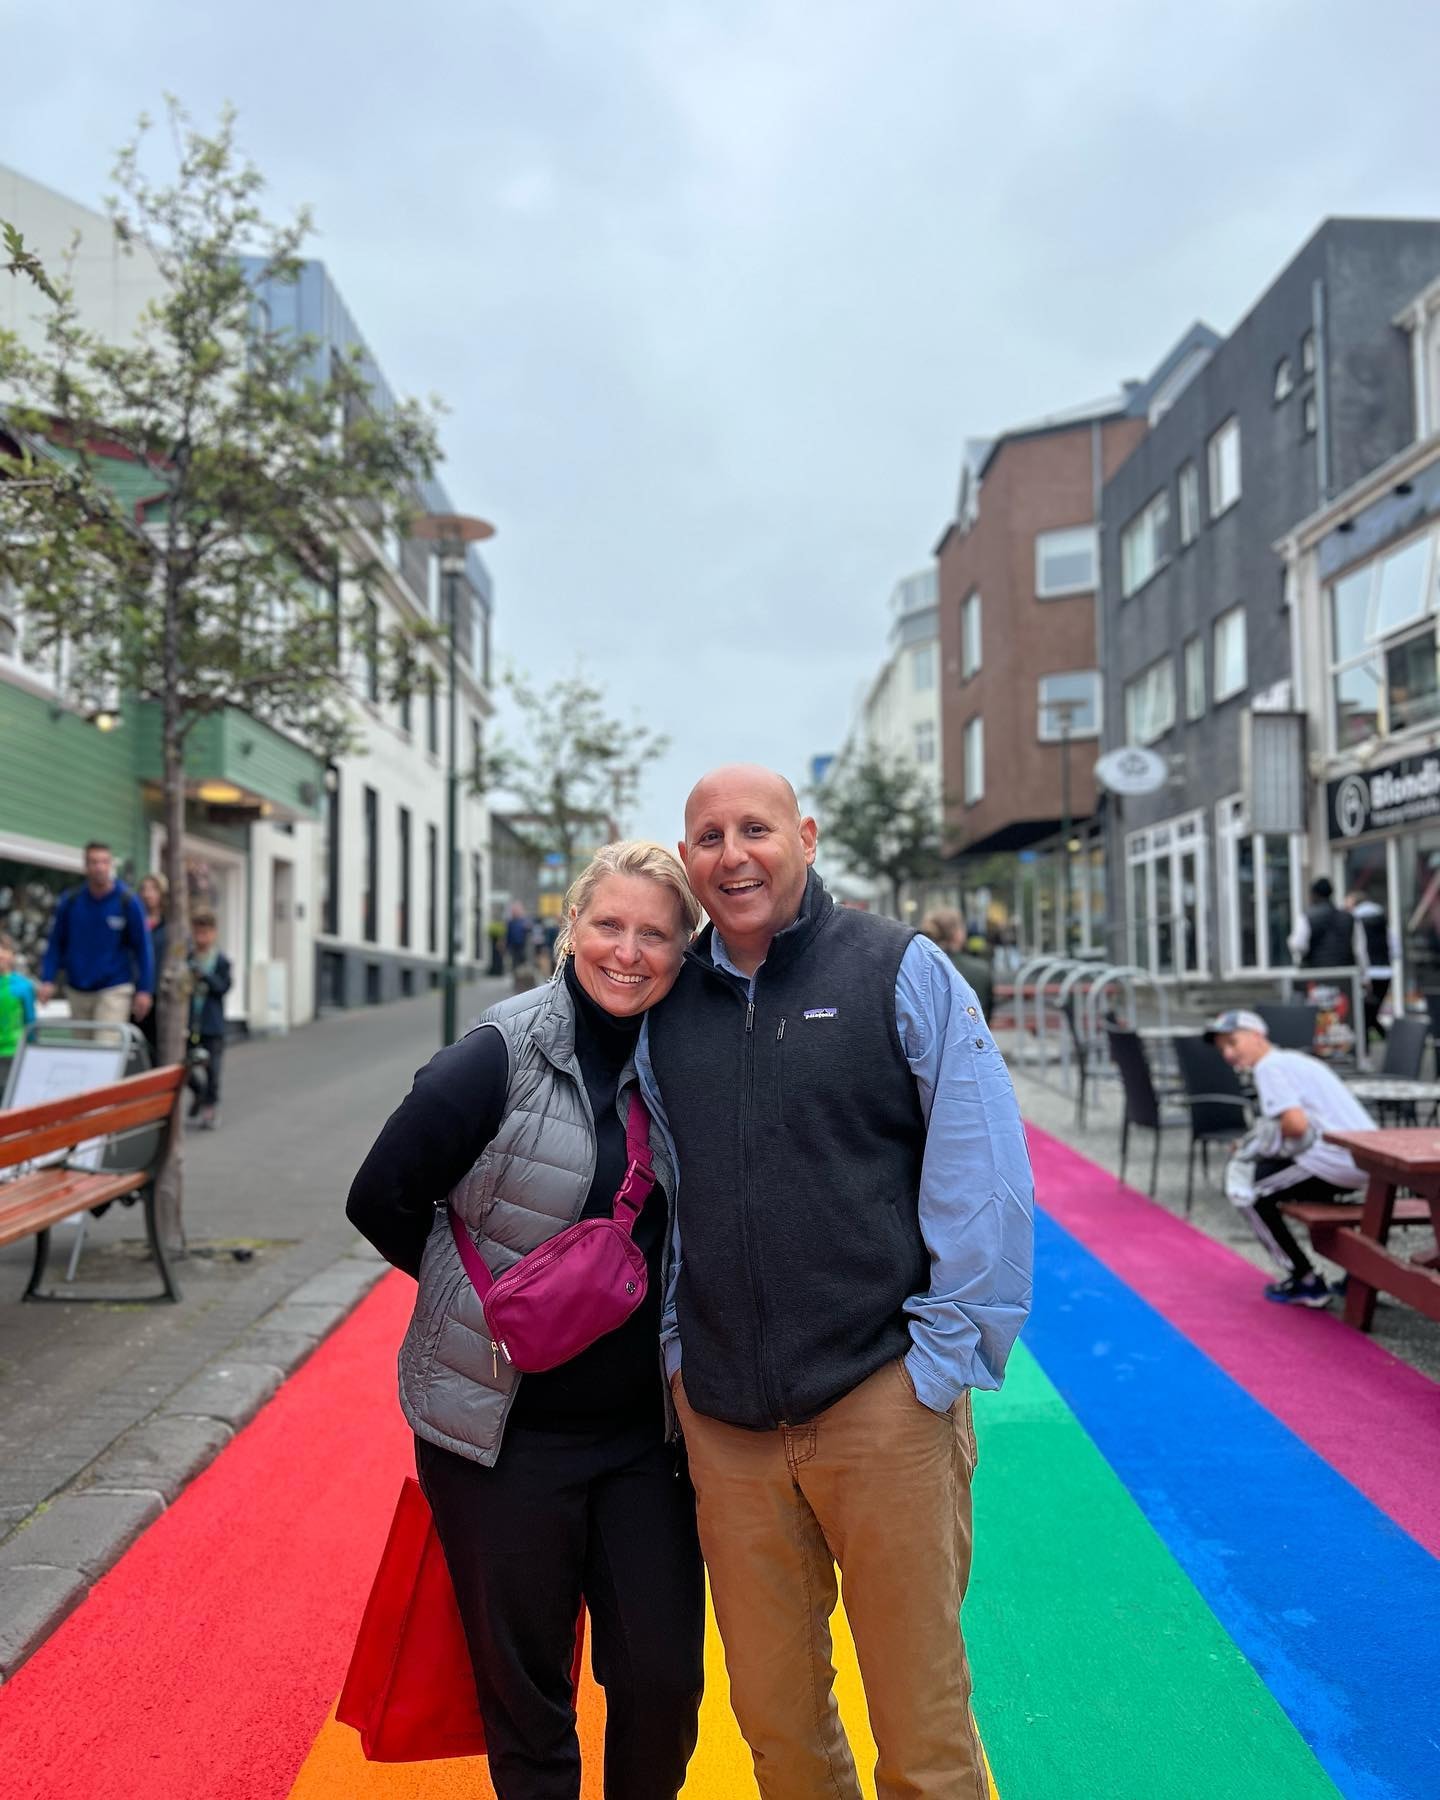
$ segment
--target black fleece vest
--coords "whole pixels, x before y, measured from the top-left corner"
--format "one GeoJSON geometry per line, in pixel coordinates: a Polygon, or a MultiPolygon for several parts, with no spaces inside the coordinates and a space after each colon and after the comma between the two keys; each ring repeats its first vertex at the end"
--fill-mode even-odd
{"type": "Polygon", "coordinates": [[[774,939],[749,1003],[744,982],[714,967],[708,928],[692,951],[670,997],[650,1015],[650,1054],[678,1153],[681,1256],[678,1307],[687,1400],[703,1414],[752,1429],[801,1422],[825,1409],[909,1346],[904,1300],[929,1286],[929,1262],[917,1215],[925,1126],[913,1075],[898,1037],[895,980],[913,931],[877,916],[836,907],[812,871],[799,919],[774,939]]]}
{"type": "Polygon", "coordinates": [[[1311,933],[1310,942],[1302,960],[1302,966],[1321,968],[1351,966],[1355,960],[1353,941],[1354,916],[1330,902],[1318,902],[1310,908],[1307,915],[1311,933]]]}

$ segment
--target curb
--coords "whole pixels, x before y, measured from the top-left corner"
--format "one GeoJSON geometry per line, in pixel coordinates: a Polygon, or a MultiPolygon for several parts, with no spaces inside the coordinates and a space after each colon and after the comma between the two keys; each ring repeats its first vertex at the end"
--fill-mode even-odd
{"type": "Polygon", "coordinates": [[[367,1248],[348,1254],[300,1284],[144,1419],[127,1430],[60,1492],[29,1515],[0,1544],[0,1683],[7,1681],[75,1609],[142,1532],[170,1505],[389,1271],[389,1266],[367,1248]]]}

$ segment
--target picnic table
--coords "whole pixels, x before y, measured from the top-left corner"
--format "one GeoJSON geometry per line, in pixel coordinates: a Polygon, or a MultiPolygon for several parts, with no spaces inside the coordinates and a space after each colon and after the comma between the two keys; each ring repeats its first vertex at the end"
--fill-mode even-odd
{"type": "Polygon", "coordinates": [[[1418,1257],[1401,1256],[1387,1245],[1394,1223],[1422,1224],[1427,1216],[1440,1237],[1440,1129],[1410,1127],[1363,1131],[1329,1131],[1324,1137],[1346,1150],[1369,1179],[1362,1207],[1296,1206],[1282,1208],[1308,1225],[1315,1250],[1348,1271],[1344,1316],[1347,1323],[1361,1330],[1371,1329],[1377,1293],[1384,1291],[1440,1323],[1440,1271],[1434,1251],[1418,1257]],[[1396,1200],[1400,1189],[1409,1189],[1417,1200],[1396,1200]]]}

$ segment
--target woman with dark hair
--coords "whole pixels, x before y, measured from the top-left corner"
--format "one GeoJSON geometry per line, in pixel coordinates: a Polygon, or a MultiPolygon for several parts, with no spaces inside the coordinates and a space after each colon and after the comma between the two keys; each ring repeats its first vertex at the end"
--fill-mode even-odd
{"type": "Polygon", "coordinates": [[[140,1022],[140,1028],[150,1049],[153,1065],[159,1062],[158,1034],[161,1005],[165,1003],[165,963],[168,928],[167,922],[169,889],[168,882],[162,873],[150,872],[139,882],[136,892],[145,913],[153,951],[155,978],[155,1001],[140,1022]]]}

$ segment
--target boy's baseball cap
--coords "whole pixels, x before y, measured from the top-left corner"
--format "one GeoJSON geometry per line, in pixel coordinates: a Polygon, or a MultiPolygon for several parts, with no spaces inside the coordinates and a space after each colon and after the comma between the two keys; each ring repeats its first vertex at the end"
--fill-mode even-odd
{"type": "Polygon", "coordinates": [[[1242,1030],[1254,1031],[1267,1038],[1269,1034],[1267,1022],[1257,1013],[1244,1009],[1231,1009],[1220,1013],[1206,1025],[1203,1036],[1212,1043],[1217,1036],[1229,1034],[1242,1030]]]}

